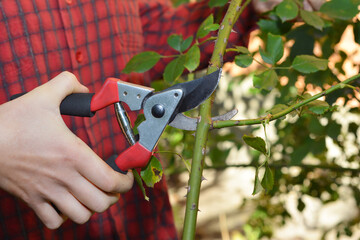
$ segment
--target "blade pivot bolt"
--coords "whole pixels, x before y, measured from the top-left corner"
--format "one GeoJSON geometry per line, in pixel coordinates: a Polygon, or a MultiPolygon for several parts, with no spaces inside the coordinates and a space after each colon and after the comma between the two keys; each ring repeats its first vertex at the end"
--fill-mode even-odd
{"type": "Polygon", "coordinates": [[[160,104],[157,104],[153,106],[151,111],[152,115],[156,118],[160,118],[164,116],[165,112],[165,110],[164,106],[160,104]]]}

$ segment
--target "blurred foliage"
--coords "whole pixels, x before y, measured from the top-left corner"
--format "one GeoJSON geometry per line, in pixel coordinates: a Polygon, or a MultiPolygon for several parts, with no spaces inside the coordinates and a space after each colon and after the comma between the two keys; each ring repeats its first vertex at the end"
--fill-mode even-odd
{"type": "MultiPolygon", "coordinates": [[[[271,156],[276,152],[276,157],[269,160],[269,166],[273,171],[275,180],[273,188],[266,193],[262,192],[256,199],[244,201],[243,208],[251,201],[257,206],[247,223],[241,231],[245,239],[260,239],[264,237],[272,238],[273,227],[282,225],[290,216],[285,206],[285,201],[271,201],[271,199],[279,199],[293,191],[298,191],[298,211],[302,212],[307,207],[303,200],[306,195],[319,199],[325,204],[339,200],[339,188],[345,186],[352,189],[356,205],[360,207],[359,159],[359,138],[358,121],[349,120],[349,124],[334,120],[334,115],[339,111],[335,104],[341,98],[344,105],[355,98],[355,91],[350,88],[344,88],[326,97],[324,102],[303,108],[292,114],[291,121],[280,119],[275,121],[277,140],[271,143],[271,156]],[[341,163],[338,158],[328,158],[329,147],[326,141],[333,143],[329,146],[340,149],[345,160],[341,163]],[[354,146],[357,150],[348,155],[347,148],[349,144],[354,146]],[[317,167],[305,164],[310,157],[317,167]],[[297,169],[296,174],[292,173],[291,168],[297,169]],[[353,170],[345,167],[354,166],[353,170]],[[354,136],[349,140],[349,134],[354,136]]],[[[339,75],[345,75],[345,62],[350,62],[356,67],[351,57],[343,51],[336,50],[335,46],[340,42],[345,30],[349,28],[353,31],[355,43],[360,44],[360,22],[356,18],[359,1],[341,0],[334,0],[327,2],[317,11],[310,12],[304,9],[302,1],[292,0],[285,0],[270,11],[262,15],[258,21],[259,31],[258,35],[264,42],[265,49],[259,48],[261,59],[255,59],[263,62],[264,66],[258,65],[255,75],[254,86],[263,90],[254,93],[265,96],[275,92],[275,106],[281,109],[292,104],[298,97],[307,94],[308,89],[324,90],[330,86],[340,82],[339,75]],[[328,59],[332,56],[336,56],[335,61],[328,69],[328,59]],[[304,79],[304,86],[299,89],[296,84],[300,79],[304,79]],[[284,45],[288,54],[288,58],[283,58],[284,45]],[[285,84],[278,81],[286,78],[285,84]]],[[[226,165],[227,157],[232,147],[239,149],[245,144],[239,137],[241,130],[231,129],[231,131],[212,131],[209,137],[209,150],[207,163],[213,167],[226,165]],[[223,141],[229,143],[224,147],[223,141]]],[[[175,151],[190,159],[194,138],[189,134],[169,127],[163,138],[162,148],[175,151]]],[[[234,62],[241,67],[249,67],[258,52],[250,52],[245,48],[240,48],[234,62]]],[[[334,226],[339,236],[351,236],[353,227],[358,225],[360,220],[359,215],[354,220],[334,226]]],[[[167,164],[168,173],[181,169],[174,155],[167,164]]],[[[255,153],[249,168],[262,164],[260,155],[255,153]]],[[[349,112],[360,118],[359,104],[352,107],[348,105],[349,112]]],[[[356,80],[353,85],[359,87],[360,81],[356,80]]],[[[264,109],[259,109],[259,115],[264,113],[264,109]]],[[[240,84],[241,80],[230,84],[240,84]]],[[[228,90],[231,97],[232,86],[228,90]]],[[[323,232],[325,240],[327,232],[323,232]]],[[[258,126],[252,130],[259,130],[258,126]]]]}

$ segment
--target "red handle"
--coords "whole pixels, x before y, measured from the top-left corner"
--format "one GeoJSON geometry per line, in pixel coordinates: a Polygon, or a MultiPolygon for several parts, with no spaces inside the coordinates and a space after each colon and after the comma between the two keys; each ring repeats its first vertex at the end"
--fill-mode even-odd
{"type": "Polygon", "coordinates": [[[152,152],[147,149],[144,147],[138,142],[137,143],[133,145],[127,149],[121,154],[116,158],[115,162],[118,167],[123,171],[125,171],[129,169],[138,168],[142,168],[146,166],[152,155],[152,152]]]}
{"type": "Polygon", "coordinates": [[[117,83],[120,79],[112,78],[107,78],[105,82],[99,92],[96,93],[93,97],[91,101],[91,112],[95,112],[112,104],[116,102],[119,102],[118,85],[117,83]]]}

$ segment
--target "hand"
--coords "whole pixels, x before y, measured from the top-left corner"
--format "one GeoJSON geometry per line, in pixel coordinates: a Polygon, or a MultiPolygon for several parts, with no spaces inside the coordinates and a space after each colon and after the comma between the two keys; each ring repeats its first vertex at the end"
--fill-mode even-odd
{"type": "Polygon", "coordinates": [[[72,93],[88,92],[87,88],[81,85],[73,74],[67,72],[63,72],[47,83],[16,99],[0,106],[0,187],[23,200],[31,207],[46,226],[51,229],[58,228],[63,222],[66,216],[75,222],[80,224],[86,222],[94,212],[102,212],[118,200],[120,193],[128,191],[133,185],[133,176],[131,172],[126,175],[115,172],[84,143],[69,130],[63,121],[59,111],[59,105],[66,96],[72,93]],[[57,213],[56,208],[62,213],[57,213]]]}

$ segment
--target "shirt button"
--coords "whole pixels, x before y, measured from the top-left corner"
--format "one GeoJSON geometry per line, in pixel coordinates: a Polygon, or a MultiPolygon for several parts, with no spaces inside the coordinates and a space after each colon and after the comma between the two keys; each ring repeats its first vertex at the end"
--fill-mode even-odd
{"type": "Polygon", "coordinates": [[[75,57],[78,63],[81,63],[83,61],[84,57],[81,51],[77,51],[75,55],[75,57]]]}
{"type": "Polygon", "coordinates": [[[72,0],[65,0],[65,1],[68,5],[72,4],[72,0]]]}

